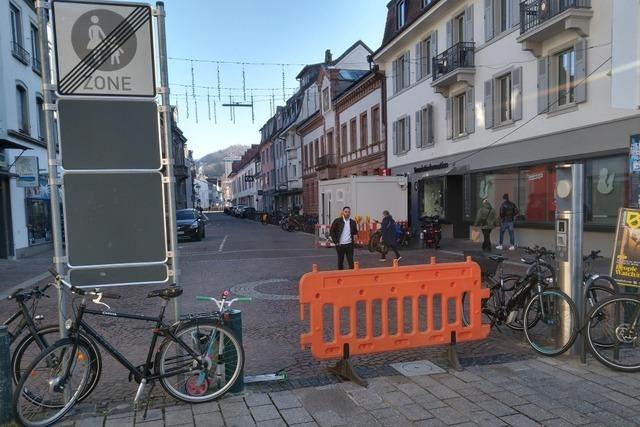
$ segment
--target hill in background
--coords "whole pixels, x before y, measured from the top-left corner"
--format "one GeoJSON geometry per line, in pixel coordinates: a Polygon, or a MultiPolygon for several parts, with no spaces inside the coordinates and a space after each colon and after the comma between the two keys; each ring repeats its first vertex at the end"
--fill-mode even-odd
{"type": "Polygon", "coordinates": [[[216,177],[224,175],[224,163],[223,159],[228,156],[237,155],[235,156],[240,156],[250,147],[242,145],[233,145],[226,148],[206,155],[196,161],[197,168],[198,167],[202,166],[205,174],[210,177],[216,177]]]}

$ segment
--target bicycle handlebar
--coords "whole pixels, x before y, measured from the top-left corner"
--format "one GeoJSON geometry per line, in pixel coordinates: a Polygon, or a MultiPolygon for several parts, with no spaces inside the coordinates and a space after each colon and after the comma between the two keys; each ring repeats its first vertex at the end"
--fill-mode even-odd
{"type": "Polygon", "coordinates": [[[205,301],[214,302],[218,307],[219,311],[223,311],[225,306],[230,307],[233,303],[242,301],[247,302],[252,300],[252,298],[247,296],[241,296],[228,300],[226,299],[229,295],[229,291],[224,291],[223,294],[222,299],[217,299],[213,297],[207,296],[196,296],[196,300],[201,301],[205,301]]]}
{"type": "Polygon", "coordinates": [[[68,282],[62,278],[60,274],[58,274],[56,270],[52,267],[47,270],[55,277],[56,282],[61,284],[67,287],[71,292],[81,296],[89,295],[98,297],[98,300],[103,299],[120,299],[121,295],[115,293],[103,292],[96,288],[92,291],[88,291],[77,287],[68,282]]]}
{"type": "Polygon", "coordinates": [[[590,254],[585,256],[583,256],[583,261],[586,261],[590,259],[593,260],[600,258],[604,258],[603,256],[599,255],[601,251],[602,250],[592,250],[590,254]]]}

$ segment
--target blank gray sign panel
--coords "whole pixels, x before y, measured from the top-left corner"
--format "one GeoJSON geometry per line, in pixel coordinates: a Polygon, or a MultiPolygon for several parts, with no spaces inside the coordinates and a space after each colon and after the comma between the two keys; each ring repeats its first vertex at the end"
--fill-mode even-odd
{"type": "Polygon", "coordinates": [[[149,169],[158,170],[160,166],[160,149],[159,122],[157,104],[153,101],[88,100],[62,99],[58,104],[62,165],[65,170],[93,170],[112,169],[116,170],[149,169]]]}
{"type": "Polygon", "coordinates": [[[108,268],[82,269],[71,269],[69,272],[70,281],[74,286],[83,287],[96,287],[114,285],[153,284],[151,283],[159,284],[166,283],[168,279],[168,271],[166,265],[151,265],[149,266],[108,268]]]}
{"type": "Polygon", "coordinates": [[[166,261],[166,236],[164,214],[162,174],[151,172],[145,173],[78,174],[65,174],[63,178],[66,240],[69,267],[131,263],[160,262],[166,261]]]}

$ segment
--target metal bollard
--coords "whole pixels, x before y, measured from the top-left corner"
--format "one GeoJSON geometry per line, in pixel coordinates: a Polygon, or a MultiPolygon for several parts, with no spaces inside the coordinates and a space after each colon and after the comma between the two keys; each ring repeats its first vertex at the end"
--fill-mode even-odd
{"type": "MultiPolygon", "coordinates": [[[[242,346],[242,323],[241,312],[240,310],[232,309],[229,313],[229,321],[225,323],[232,331],[242,346]]],[[[244,391],[244,367],[241,372],[239,377],[235,383],[229,390],[229,392],[234,393],[238,393],[244,391]]]]}
{"type": "Polygon", "coordinates": [[[12,408],[12,379],[10,367],[10,337],[6,326],[0,326],[0,426],[11,425],[13,419],[12,408]]]}

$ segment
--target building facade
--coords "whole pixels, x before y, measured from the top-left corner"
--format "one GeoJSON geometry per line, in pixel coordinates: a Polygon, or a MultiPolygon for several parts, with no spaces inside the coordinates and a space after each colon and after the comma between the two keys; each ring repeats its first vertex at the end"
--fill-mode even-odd
{"type": "Polygon", "coordinates": [[[639,111],[614,109],[611,105],[612,2],[590,1],[553,2],[544,1],[394,0],[388,4],[388,16],[382,46],[374,53],[374,61],[387,75],[387,137],[392,148],[388,149],[388,164],[394,173],[407,175],[411,184],[411,219],[414,223],[420,216],[438,214],[450,224],[446,232],[455,237],[467,237],[481,199],[486,198],[497,208],[505,192],[518,205],[520,213],[517,223],[517,244],[553,246],[555,210],[555,165],[567,162],[580,162],[585,164],[585,246],[611,253],[613,230],[619,207],[624,206],[629,189],[627,177],[630,136],[640,133],[639,111]]]}
{"type": "Polygon", "coordinates": [[[39,27],[34,2],[27,0],[12,0],[3,2],[0,6],[0,259],[24,257],[50,247],[52,238],[48,176],[48,160],[46,147],[40,57],[38,47],[39,27]]]}
{"type": "Polygon", "coordinates": [[[233,163],[233,169],[229,177],[231,192],[231,205],[243,205],[255,208],[260,210],[260,205],[259,184],[255,177],[260,175],[261,171],[260,151],[259,145],[255,144],[244,153],[239,161],[233,163]]]}

